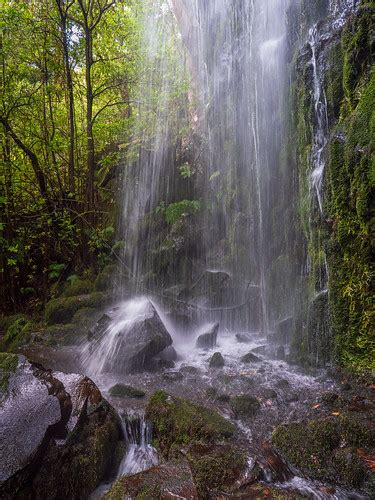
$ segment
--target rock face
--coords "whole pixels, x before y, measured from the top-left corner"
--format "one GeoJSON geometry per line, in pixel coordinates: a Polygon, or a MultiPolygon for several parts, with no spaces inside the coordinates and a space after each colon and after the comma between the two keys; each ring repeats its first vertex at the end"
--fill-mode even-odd
{"type": "Polygon", "coordinates": [[[0,497],[5,499],[18,498],[47,498],[51,499],[64,498],[78,499],[88,496],[119,462],[120,453],[124,448],[120,421],[112,407],[103,399],[99,390],[91,380],[84,376],[53,373],[39,365],[31,365],[25,358],[19,357],[17,369],[9,375],[7,395],[0,407],[0,497]]]}
{"type": "Polygon", "coordinates": [[[101,372],[116,373],[131,373],[140,372],[148,369],[155,370],[157,365],[154,358],[172,344],[172,338],[160,318],[153,304],[148,299],[138,299],[129,302],[109,316],[113,319],[109,322],[104,318],[103,325],[99,325],[93,336],[93,343],[88,346],[85,361],[89,368],[89,372],[97,366],[101,372]]]}
{"type": "Polygon", "coordinates": [[[196,343],[196,347],[205,349],[209,349],[215,347],[216,345],[218,331],[219,327],[219,323],[216,323],[206,332],[198,336],[196,343]]]}

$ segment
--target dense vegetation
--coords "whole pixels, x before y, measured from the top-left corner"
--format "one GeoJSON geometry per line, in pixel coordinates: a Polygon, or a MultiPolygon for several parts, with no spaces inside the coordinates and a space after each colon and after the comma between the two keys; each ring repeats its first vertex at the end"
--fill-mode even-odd
{"type": "Polygon", "coordinates": [[[0,308],[4,311],[16,311],[28,305],[34,308],[48,297],[54,284],[90,266],[102,267],[107,263],[114,240],[114,226],[116,219],[114,183],[124,152],[128,147],[133,111],[132,95],[137,82],[138,26],[135,20],[139,9],[137,2],[102,0],[56,0],[20,1],[2,0],[1,31],[1,138],[2,160],[0,166],[0,231],[1,253],[0,284],[0,308]]]}

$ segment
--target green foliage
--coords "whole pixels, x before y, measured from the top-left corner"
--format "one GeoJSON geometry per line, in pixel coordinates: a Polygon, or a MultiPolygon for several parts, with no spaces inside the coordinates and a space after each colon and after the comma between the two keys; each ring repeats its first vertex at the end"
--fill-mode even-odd
{"type": "Polygon", "coordinates": [[[9,378],[12,372],[16,371],[18,364],[18,356],[14,354],[8,353],[4,353],[0,352],[0,393],[6,393],[8,386],[9,378]]]}
{"type": "Polygon", "coordinates": [[[184,179],[188,179],[192,177],[193,176],[195,172],[194,170],[189,163],[185,162],[182,166],[179,167],[180,174],[184,179]]]}
{"type": "Polygon", "coordinates": [[[196,214],[200,211],[202,207],[202,203],[197,200],[182,200],[182,201],[170,204],[171,205],[166,206],[165,203],[161,203],[157,208],[155,212],[160,213],[164,216],[167,223],[173,225],[184,217],[190,215],[196,214]]]}

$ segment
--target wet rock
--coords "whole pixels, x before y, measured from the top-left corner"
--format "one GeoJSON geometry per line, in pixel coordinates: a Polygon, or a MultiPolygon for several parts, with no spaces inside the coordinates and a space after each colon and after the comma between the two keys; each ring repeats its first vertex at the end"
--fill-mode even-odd
{"type": "Polygon", "coordinates": [[[142,398],[146,395],[144,391],[133,387],[128,385],[120,384],[116,384],[109,389],[109,394],[114,397],[125,397],[137,399],[142,398]]]}
{"type": "Polygon", "coordinates": [[[208,349],[212,348],[216,346],[218,330],[219,328],[219,323],[217,323],[210,327],[208,331],[200,335],[199,336],[196,341],[196,347],[199,348],[208,349]]]}
{"type": "Polygon", "coordinates": [[[374,441],[374,432],[366,422],[357,417],[352,417],[345,414],[336,416],[304,422],[285,424],[278,427],[274,432],[272,438],[272,443],[288,460],[291,464],[297,467],[312,478],[327,481],[334,479],[343,486],[351,488],[358,488],[365,487],[370,475],[375,479],[374,474],[364,467],[365,461],[363,457],[370,456],[367,447],[372,449],[374,441]],[[341,448],[344,443],[346,448],[341,448]]]}
{"type": "Polygon", "coordinates": [[[104,304],[106,298],[104,294],[99,292],[94,292],[94,293],[72,297],[65,297],[54,299],[47,303],[45,309],[45,319],[47,324],[49,325],[70,323],[72,319],[78,310],[84,308],[97,308],[104,304]]]}
{"type": "Polygon", "coordinates": [[[183,374],[179,371],[167,371],[162,374],[163,379],[169,382],[175,382],[183,380],[183,374]]]}
{"type": "Polygon", "coordinates": [[[260,358],[251,352],[249,352],[249,353],[241,357],[240,360],[243,363],[247,363],[245,364],[252,363],[262,362],[261,358],[260,358]]]}
{"type": "Polygon", "coordinates": [[[268,399],[275,399],[278,397],[277,393],[273,389],[267,388],[265,388],[262,393],[263,398],[268,399]]]}
{"type": "Polygon", "coordinates": [[[231,399],[230,395],[226,394],[221,394],[216,398],[218,402],[223,403],[229,403],[231,399]]]}
{"type": "Polygon", "coordinates": [[[260,403],[256,397],[248,395],[239,395],[241,396],[236,396],[231,399],[231,407],[235,415],[240,418],[243,417],[248,417],[253,416],[259,411],[261,407],[260,403]]]}
{"type": "MultiPolygon", "coordinates": [[[[145,300],[143,303],[137,304],[139,311],[137,315],[129,319],[127,310],[120,314],[113,320],[119,322],[126,320],[123,330],[119,331],[111,340],[113,347],[105,359],[105,363],[103,367],[103,372],[114,373],[134,373],[149,370],[153,370],[157,369],[157,364],[154,360],[158,355],[172,344],[172,339],[165,327],[152,303],[145,300]]],[[[106,334],[94,343],[91,355],[95,357],[96,355],[102,357],[104,352],[106,352],[106,345],[109,341],[106,334]]]]}
{"type": "Polygon", "coordinates": [[[214,411],[203,406],[198,405],[186,399],[173,397],[162,391],[157,391],[150,399],[146,409],[146,417],[153,426],[153,435],[158,444],[159,450],[163,456],[167,458],[172,446],[185,446],[189,443],[197,441],[208,442],[229,438],[234,435],[235,427],[227,420],[222,417],[214,411]]]}
{"type": "Polygon", "coordinates": [[[200,373],[200,369],[196,367],[192,366],[182,366],[180,370],[181,372],[186,373],[192,375],[198,374],[200,373]]]}
{"type": "Polygon", "coordinates": [[[206,270],[190,288],[182,291],[178,296],[179,299],[194,304],[198,304],[210,307],[219,307],[227,304],[230,297],[233,285],[231,276],[227,273],[222,271],[214,271],[206,270]]]}
{"type": "Polygon", "coordinates": [[[297,393],[293,393],[291,394],[286,396],[285,399],[286,402],[289,403],[297,402],[299,399],[299,395],[297,393]]]}
{"type": "Polygon", "coordinates": [[[121,423],[113,408],[103,399],[99,390],[91,380],[81,375],[56,373],[45,369],[40,365],[33,365],[21,358],[15,372],[9,376],[9,395],[3,402],[0,414],[0,498],[83,498],[88,496],[100,483],[112,467],[116,467],[121,459],[120,448],[123,448],[121,423]]]}
{"type": "Polygon", "coordinates": [[[158,358],[162,360],[169,361],[173,361],[171,362],[177,361],[178,357],[178,355],[175,349],[171,344],[170,346],[169,346],[158,354],[158,358]]]}
{"type": "Polygon", "coordinates": [[[294,318],[292,317],[288,317],[276,323],[276,336],[275,340],[277,340],[280,342],[284,343],[288,343],[290,339],[293,332],[294,324],[294,318]]]}
{"type": "Polygon", "coordinates": [[[106,500],[122,500],[125,498],[166,499],[183,498],[187,500],[194,500],[198,498],[198,494],[188,462],[182,459],[167,462],[140,473],[119,479],[112,487],[110,491],[103,497],[106,500]]]}
{"type": "Polygon", "coordinates": [[[321,395],[321,399],[323,403],[329,406],[331,406],[338,402],[339,397],[337,393],[331,392],[326,392],[321,395]]]}
{"type": "Polygon", "coordinates": [[[243,333],[237,333],[236,336],[237,341],[240,343],[250,343],[252,340],[251,336],[247,334],[243,333]]]}
{"type": "Polygon", "coordinates": [[[217,353],[214,353],[210,360],[209,364],[210,368],[220,368],[224,367],[225,363],[224,359],[220,352],[215,352],[217,353]]]}
{"type": "Polygon", "coordinates": [[[217,395],[217,389],[213,387],[208,387],[206,390],[206,396],[209,398],[215,398],[217,395]]]}
{"type": "Polygon", "coordinates": [[[210,498],[209,491],[226,491],[240,479],[247,465],[247,454],[241,450],[238,444],[230,443],[221,444],[213,443],[195,443],[189,447],[186,457],[189,461],[193,476],[198,492],[198,498],[210,498]]]}
{"type": "Polygon", "coordinates": [[[261,345],[251,350],[251,352],[258,354],[265,355],[266,355],[268,350],[268,346],[266,345],[261,345]]]}
{"type": "Polygon", "coordinates": [[[289,381],[285,379],[281,379],[277,381],[276,386],[278,388],[285,389],[289,387],[290,385],[289,381]]]}

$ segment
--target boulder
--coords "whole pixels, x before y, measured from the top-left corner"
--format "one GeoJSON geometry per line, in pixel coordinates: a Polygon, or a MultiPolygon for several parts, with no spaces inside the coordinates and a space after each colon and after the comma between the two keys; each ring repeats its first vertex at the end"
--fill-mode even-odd
{"type": "Polygon", "coordinates": [[[20,356],[8,375],[7,388],[0,411],[0,498],[70,498],[75,499],[87,497],[119,463],[124,447],[121,423],[113,408],[103,399],[99,390],[91,380],[81,375],[56,373],[45,369],[40,365],[31,364],[20,356]]]}
{"type": "Polygon", "coordinates": [[[225,363],[224,359],[220,352],[216,352],[211,358],[209,364],[210,368],[220,368],[224,367],[225,363]]]}
{"type": "Polygon", "coordinates": [[[252,340],[251,336],[247,334],[243,333],[237,333],[236,336],[236,340],[240,343],[250,343],[252,340]]]}
{"type": "Polygon", "coordinates": [[[158,354],[158,358],[162,360],[169,361],[173,361],[171,362],[177,361],[178,357],[178,355],[174,347],[171,345],[162,351],[158,354]]]}
{"type": "Polygon", "coordinates": [[[104,331],[99,332],[98,338],[94,334],[94,339],[85,352],[85,363],[91,366],[100,366],[100,371],[110,373],[134,373],[146,370],[155,370],[157,364],[154,359],[157,356],[172,344],[172,338],[160,318],[154,306],[149,300],[141,298],[129,301],[116,311],[110,323],[104,322],[106,326],[104,331]]]}
{"type": "Polygon", "coordinates": [[[260,410],[261,406],[257,398],[253,396],[247,395],[240,395],[232,398],[231,401],[231,407],[236,417],[246,417],[253,416],[260,410]]]}
{"type": "Polygon", "coordinates": [[[369,420],[361,417],[338,412],[336,416],[324,417],[320,419],[284,424],[277,427],[272,436],[272,444],[291,464],[298,468],[305,474],[312,478],[324,481],[328,481],[334,478],[337,483],[349,488],[365,489],[373,499],[375,492],[375,475],[374,470],[366,465],[366,460],[372,460],[375,433],[369,420]]]}
{"type": "Polygon", "coordinates": [[[231,276],[227,272],[206,270],[200,276],[194,284],[189,288],[184,290],[178,295],[178,299],[194,304],[198,304],[210,307],[220,307],[226,305],[231,298],[233,285],[231,276]]]}
{"type": "Polygon", "coordinates": [[[235,432],[235,428],[231,422],[225,419],[213,410],[194,403],[186,399],[173,397],[162,391],[157,391],[150,399],[146,409],[146,419],[153,425],[153,437],[158,444],[159,450],[164,457],[168,458],[172,446],[183,446],[196,441],[209,442],[220,441],[232,437],[235,432]]]}
{"type": "Polygon", "coordinates": [[[241,357],[240,360],[243,363],[247,363],[245,364],[252,363],[260,362],[262,361],[261,358],[260,358],[251,352],[249,352],[249,353],[241,357]]]}
{"type": "Polygon", "coordinates": [[[146,395],[144,391],[133,387],[128,385],[120,384],[116,384],[109,389],[109,394],[114,397],[126,397],[134,399],[138,399],[142,398],[146,395]]]}
{"type": "Polygon", "coordinates": [[[112,487],[110,491],[103,497],[106,500],[122,500],[125,498],[145,498],[154,499],[161,498],[166,499],[182,498],[188,500],[194,500],[198,498],[198,494],[194,482],[191,470],[189,464],[186,460],[181,459],[179,460],[172,460],[160,465],[151,468],[143,472],[119,479],[112,487]]]}
{"type": "Polygon", "coordinates": [[[212,348],[216,346],[217,336],[219,327],[219,323],[215,323],[214,325],[209,328],[209,330],[199,335],[196,341],[196,347],[199,348],[208,349],[212,348]]]}

